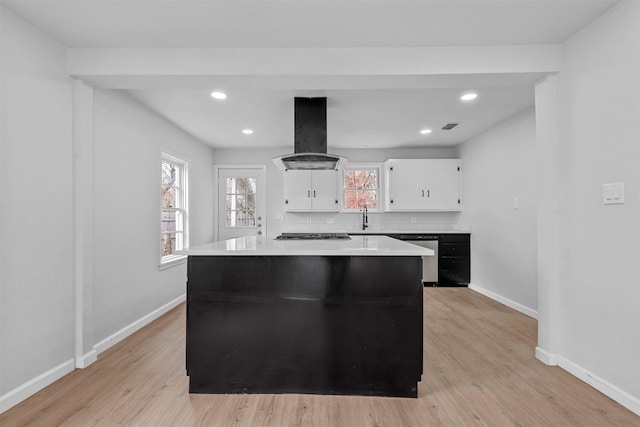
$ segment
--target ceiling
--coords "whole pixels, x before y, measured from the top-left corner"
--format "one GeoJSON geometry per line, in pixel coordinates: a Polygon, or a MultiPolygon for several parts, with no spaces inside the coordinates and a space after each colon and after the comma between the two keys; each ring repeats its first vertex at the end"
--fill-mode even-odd
{"type": "MultiPolygon", "coordinates": [[[[420,1],[320,0],[210,0],[206,1],[174,0],[0,0],[5,6],[70,48],[258,48],[429,47],[554,44],[561,43],[615,4],[618,0],[424,0],[420,1]]],[[[459,144],[534,104],[533,82],[541,76],[529,75],[499,84],[487,82],[485,76],[467,76],[458,83],[427,88],[357,89],[357,85],[304,91],[282,84],[277,89],[235,84],[227,88],[223,79],[213,89],[227,90],[228,100],[214,101],[206,90],[172,84],[171,88],[140,88],[127,91],[137,100],[199,139],[215,147],[293,147],[293,96],[326,96],[328,100],[328,142],[330,148],[371,148],[449,146],[459,144]],[[478,99],[470,103],[460,102],[459,96],[471,88],[479,93],[478,99]],[[440,128],[448,122],[461,123],[454,130],[444,132],[440,128]],[[434,131],[426,136],[418,133],[426,126],[434,131]],[[240,131],[245,128],[254,129],[254,135],[243,135],[240,131]]]]}
{"type": "Polygon", "coordinates": [[[327,128],[329,148],[376,148],[442,146],[455,145],[476,135],[507,117],[532,105],[533,101],[533,90],[531,86],[487,88],[478,91],[480,97],[472,102],[464,103],[458,99],[463,92],[457,89],[351,90],[300,91],[276,90],[230,90],[226,101],[214,101],[207,92],[176,90],[132,91],[133,96],[152,109],[180,124],[186,131],[215,146],[243,148],[256,146],[269,147],[293,147],[294,127],[294,96],[327,96],[327,128]],[[440,130],[444,125],[452,122],[461,124],[451,131],[440,130]],[[247,127],[255,131],[253,135],[245,135],[240,132],[247,127]],[[423,135],[418,132],[425,128],[433,129],[431,134],[423,135]]]}
{"type": "Polygon", "coordinates": [[[559,43],[614,4],[617,0],[390,0],[383,1],[355,0],[328,1],[324,0],[91,0],[7,0],[2,2],[68,47],[313,47],[386,47],[508,45],[559,43]]]}

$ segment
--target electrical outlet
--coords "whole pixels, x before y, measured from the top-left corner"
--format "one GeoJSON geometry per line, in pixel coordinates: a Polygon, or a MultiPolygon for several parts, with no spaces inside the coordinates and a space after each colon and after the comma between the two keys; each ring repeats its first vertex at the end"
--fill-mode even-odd
{"type": "Polygon", "coordinates": [[[625,202],[624,181],[619,183],[612,183],[603,185],[603,204],[624,204],[625,202]]]}
{"type": "Polygon", "coordinates": [[[275,216],[275,221],[284,221],[284,214],[282,213],[276,213],[275,216]]]}
{"type": "Polygon", "coordinates": [[[412,216],[410,219],[411,224],[416,224],[417,222],[417,218],[412,216]]]}
{"type": "Polygon", "coordinates": [[[306,217],[306,222],[307,224],[311,224],[312,222],[312,217],[306,217]]]}
{"type": "Polygon", "coordinates": [[[327,224],[333,224],[335,223],[335,219],[333,218],[327,218],[326,221],[327,224]]]}

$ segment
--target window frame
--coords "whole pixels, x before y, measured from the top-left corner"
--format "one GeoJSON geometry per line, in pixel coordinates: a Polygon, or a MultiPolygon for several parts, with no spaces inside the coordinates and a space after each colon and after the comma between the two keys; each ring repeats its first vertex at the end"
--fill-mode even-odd
{"type": "Polygon", "coordinates": [[[344,172],[348,170],[376,170],[376,174],[377,178],[376,182],[377,200],[377,208],[368,208],[369,212],[383,212],[383,191],[382,186],[383,180],[381,174],[383,170],[383,162],[350,162],[345,165],[341,172],[340,179],[340,192],[339,196],[340,202],[340,213],[357,213],[362,212],[362,209],[345,209],[345,201],[344,172]]]}
{"type": "MultiPolygon", "coordinates": [[[[159,219],[158,226],[159,234],[158,243],[159,269],[161,270],[185,263],[187,259],[187,255],[179,254],[163,255],[162,241],[164,233],[162,229],[163,213],[169,210],[177,211],[181,213],[182,243],[182,248],[175,247],[175,251],[186,250],[189,246],[189,161],[183,157],[166,149],[161,148],[158,164],[159,172],[159,219]],[[178,206],[171,208],[164,208],[162,205],[162,166],[165,162],[173,165],[177,167],[178,181],[176,203],[178,206]]],[[[176,229],[180,228],[176,223],[176,229]]]]}

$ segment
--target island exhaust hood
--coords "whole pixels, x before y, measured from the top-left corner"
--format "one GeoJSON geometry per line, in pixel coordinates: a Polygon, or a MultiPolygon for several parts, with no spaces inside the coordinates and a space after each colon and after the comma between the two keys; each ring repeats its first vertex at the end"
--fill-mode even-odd
{"type": "Polygon", "coordinates": [[[294,123],[295,128],[294,153],[276,157],[271,160],[282,170],[333,170],[341,168],[348,160],[347,158],[327,153],[327,130],[326,97],[309,98],[295,97],[295,108],[294,123]]]}

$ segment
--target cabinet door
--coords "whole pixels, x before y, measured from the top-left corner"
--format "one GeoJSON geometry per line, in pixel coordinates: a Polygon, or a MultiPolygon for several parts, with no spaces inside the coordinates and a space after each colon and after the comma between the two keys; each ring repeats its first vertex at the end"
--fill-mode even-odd
{"type": "Polygon", "coordinates": [[[312,192],[311,175],[310,171],[289,170],[284,173],[285,201],[285,211],[310,211],[312,207],[312,192]]]}
{"type": "Polygon", "coordinates": [[[390,162],[390,170],[386,170],[389,175],[389,210],[425,210],[426,191],[424,178],[425,176],[424,160],[401,160],[390,162]]]}
{"type": "Polygon", "coordinates": [[[313,211],[338,211],[337,194],[338,196],[337,184],[338,172],[334,170],[313,170],[311,173],[312,192],[311,190],[312,202],[311,206],[313,211]]]}
{"type": "Polygon", "coordinates": [[[458,169],[460,164],[458,160],[443,159],[439,160],[430,160],[426,162],[425,172],[425,188],[427,192],[426,207],[427,210],[444,210],[451,211],[460,209],[459,199],[460,173],[458,169]]]}

